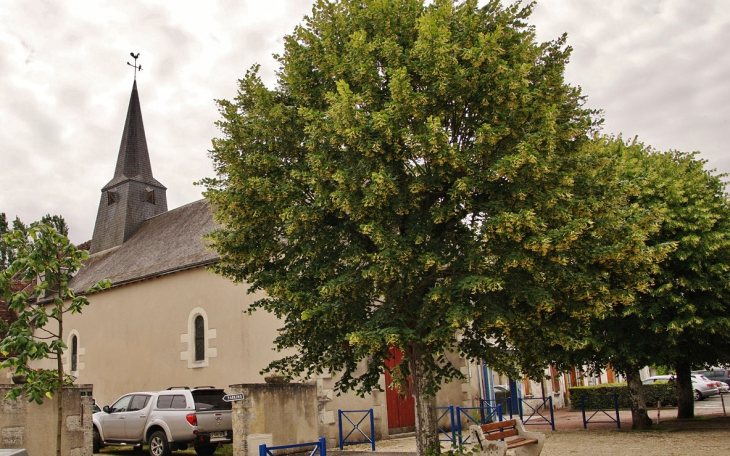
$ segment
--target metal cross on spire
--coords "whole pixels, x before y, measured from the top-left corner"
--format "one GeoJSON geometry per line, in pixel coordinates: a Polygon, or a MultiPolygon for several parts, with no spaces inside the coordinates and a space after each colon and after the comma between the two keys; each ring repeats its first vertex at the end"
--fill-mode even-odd
{"type": "Polygon", "coordinates": [[[136,76],[137,70],[141,71],[142,69],[141,65],[137,65],[137,60],[140,54],[138,52],[135,56],[134,52],[129,54],[134,58],[134,65],[128,62],[126,64],[135,68],[134,79],[136,82],[136,76]]]}

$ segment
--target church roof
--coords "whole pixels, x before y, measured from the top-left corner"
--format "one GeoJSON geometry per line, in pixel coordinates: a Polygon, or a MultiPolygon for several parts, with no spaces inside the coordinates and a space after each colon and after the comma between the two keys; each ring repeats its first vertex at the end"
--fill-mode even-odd
{"type": "Polygon", "coordinates": [[[135,233],[121,245],[90,255],[84,266],[70,282],[70,287],[78,292],[84,291],[100,280],[109,279],[114,286],[214,263],[219,259],[217,252],[205,246],[202,236],[211,232],[216,228],[208,200],[202,199],[151,218],[143,222],[135,233]]]}
{"type": "Polygon", "coordinates": [[[116,166],[113,179],[103,187],[102,191],[130,179],[163,188],[166,188],[153,177],[147,145],[136,81],[135,79],[131,95],[116,166]]]}

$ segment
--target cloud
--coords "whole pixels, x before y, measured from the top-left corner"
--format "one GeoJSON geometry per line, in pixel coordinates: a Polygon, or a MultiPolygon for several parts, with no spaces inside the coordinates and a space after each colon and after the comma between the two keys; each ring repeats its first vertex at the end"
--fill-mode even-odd
{"type": "MultiPolygon", "coordinates": [[[[64,215],[70,227],[72,240],[78,243],[91,238],[102,186],[112,177],[133,79],[130,52],[139,52],[143,70],[138,75],[138,85],[154,176],[167,187],[170,209],[202,197],[201,190],[192,183],[214,172],[208,154],[211,139],[220,134],[214,124],[220,118],[214,100],[235,98],[238,81],[253,64],[261,64],[262,79],[273,87],[278,63],[271,54],[283,52],[283,40],[311,9],[313,1],[295,0],[146,1],[102,2],[87,0],[62,0],[39,2],[0,2],[0,90],[4,97],[0,110],[0,183],[0,211],[30,222],[48,213],[64,215]]],[[[724,151],[730,113],[730,57],[724,48],[730,40],[730,13],[724,0],[540,0],[531,20],[541,41],[554,39],[566,31],[574,51],[565,76],[572,85],[581,85],[591,107],[605,110],[605,132],[638,137],[659,149],[701,150],[712,166],[730,172],[730,158],[724,151]]]]}

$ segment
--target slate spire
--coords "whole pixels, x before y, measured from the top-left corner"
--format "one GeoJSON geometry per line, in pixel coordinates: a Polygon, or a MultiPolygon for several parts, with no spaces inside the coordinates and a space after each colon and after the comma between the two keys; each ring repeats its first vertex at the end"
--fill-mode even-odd
{"type": "Polygon", "coordinates": [[[153,177],[142,117],[137,85],[135,80],[131,94],[125,123],[113,178],[103,188],[91,244],[90,253],[100,252],[120,245],[132,236],[144,220],[167,211],[166,188],[153,177]]]}
{"type": "Polygon", "coordinates": [[[132,179],[158,186],[163,186],[153,176],[146,139],[136,81],[135,79],[132,89],[125,124],[118,155],[117,162],[113,179],[103,188],[105,189],[128,179],[132,179]]]}

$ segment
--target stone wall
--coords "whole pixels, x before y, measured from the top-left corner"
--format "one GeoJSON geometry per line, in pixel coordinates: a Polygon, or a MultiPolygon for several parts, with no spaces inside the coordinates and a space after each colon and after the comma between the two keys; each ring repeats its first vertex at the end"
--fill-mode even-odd
{"type": "Polygon", "coordinates": [[[258,444],[265,443],[270,446],[276,446],[315,442],[319,439],[317,385],[303,384],[272,384],[246,384],[230,385],[229,394],[244,394],[244,400],[233,402],[233,456],[247,456],[258,453],[258,444]]]}
{"type": "MultiPolygon", "coordinates": [[[[52,399],[47,399],[40,405],[29,401],[23,396],[14,400],[2,399],[0,406],[0,448],[7,449],[25,448],[30,455],[54,455],[56,447],[56,431],[58,399],[58,394],[52,399]]],[[[92,456],[92,412],[93,408],[92,385],[79,385],[74,387],[65,388],[63,393],[64,427],[62,435],[62,456],[92,456]]],[[[4,398],[13,385],[0,385],[0,398],[4,398]]]]}

